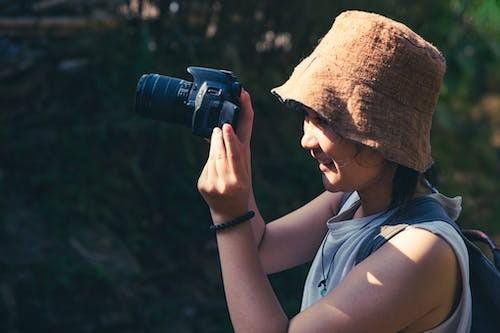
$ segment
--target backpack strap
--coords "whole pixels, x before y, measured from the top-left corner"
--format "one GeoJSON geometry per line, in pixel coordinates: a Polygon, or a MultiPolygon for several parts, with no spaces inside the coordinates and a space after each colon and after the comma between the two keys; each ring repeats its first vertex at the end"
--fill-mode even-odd
{"type": "Polygon", "coordinates": [[[449,218],[441,204],[434,199],[429,197],[419,197],[414,199],[405,206],[402,207],[386,221],[372,232],[372,234],[362,243],[357,255],[355,262],[357,264],[365,259],[373,252],[377,250],[393,237],[404,230],[410,225],[438,220],[446,222],[451,225],[461,234],[459,227],[449,218]]]}
{"type": "Polygon", "coordinates": [[[500,271],[500,250],[496,245],[484,232],[468,229],[462,230],[448,215],[440,203],[436,200],[430,197],[422,196],[414,199],[405,206],[401,207],[398,211],[385,222],[373,231],[373,232],[362,244],[356,258],[355,265],[363,260],[386,243],[390,239],[402,231],[408,226],[426,222],[439,221],[445,222],[452,226],[463,239],[468,249],[478,255],[482,255],[482,250],[473,242],[477,241],[488,245],[491,251],[494,261],[489,263],[498,271],[500,271]]]}

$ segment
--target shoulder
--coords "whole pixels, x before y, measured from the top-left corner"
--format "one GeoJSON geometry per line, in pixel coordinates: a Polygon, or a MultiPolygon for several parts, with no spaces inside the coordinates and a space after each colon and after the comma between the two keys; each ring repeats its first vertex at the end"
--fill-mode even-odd
{"type": "Polygon", "coordinates": [[[413,286],[413,292],[425,292],[417,297],[429,307],[440,307],[448,305],[452,300],[455,289],[460,286],[457,276],[460,274],[460,268],[457,256],[451,244],[440,235],[429,230],[417,227],[419,228],[408,228],[392,238],[380,249],[380,253],[374,253],[374,261],[378,264],[383,260],[392,258],[394,263],[395,269],[402,269],[406,270],[407,274],[399,274],[400,278],[395,280],[396,283],[405,283],[412,280],[413,286]]]}
{"type": "MultiPolygon", "coordinates": [[[[383,246],[392,247],[410,260],[410,264],[401,264],[400,269],[408,269],[410,273],[418,277],[414,283],[414,288],[409,292],[418,294],[415,299],[420,301],[429,311],[409,325],[411,331],[436,327],[447,319],[454,311],[460,299],[462,292],[461,261],[465,261],[461,251],[456,251],[457,247],[462,250],[453,237],[451,238],[445,233],[446,240],[441,232],[434,232],[434,228],[427,226],[409,228],[397,235],[383,246]]],[[[432,222],[444,227],[448,227],[452,229],[451,233],[455,233],[465,248],[461,238],[452,227],[443,222],[432,222]]],[[[402,278],[401,283],[408,280],[402,278]]]]}
{"type": "Polygon", "coordinates": [[[418,312],[433,309],[442,306],[451,289],[456,285],[456,277],[459,270],[458,260],[452,247],[448,242],[437,234],[422,228],[408,228],[392,238],[363,262],[358,265],[358,270],[375,272],[402,293],[400,297],[406,296],[418,302],[420,309],[411,309],[418,312]]]}
{"type": "Polygon", "coordinates": [[[408,228],[390,239],[380,250],[385,249],[386,254],[392,249],[403,255],[412,262],[413,269],[424,268],[432,273],[435,269],[440,270],[456,266],[456,257],[451,245],[443,238],[439,235],[425,228],[416,227],[414,228],[408,228]]]}

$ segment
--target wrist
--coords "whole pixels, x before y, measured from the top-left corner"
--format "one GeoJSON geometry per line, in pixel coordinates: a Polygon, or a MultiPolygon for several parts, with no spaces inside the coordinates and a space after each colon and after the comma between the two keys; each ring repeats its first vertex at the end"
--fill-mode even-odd
{"type": "Polygon", "coordinates": [[[222,223],[214,224],[210,226],[210,230],[218,232],[219,231],[225,230],[246,222],[248,222],[255,216],[255,212],[251,210],[245,213],[222,223]]]}
{"type": "Polygon", "coordinates": [[[249,208],[247,207],[248,208],[235,210],[232,212],[219,213],[211,210],[211,214],[213,223],[215,225],[226,223],[226,222],[234,219],[245,214],[249,211],[249,208]]]}

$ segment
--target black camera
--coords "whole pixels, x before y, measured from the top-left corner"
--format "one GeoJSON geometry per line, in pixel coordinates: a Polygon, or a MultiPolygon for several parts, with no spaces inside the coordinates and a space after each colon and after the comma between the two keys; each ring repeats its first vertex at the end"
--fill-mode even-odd
{"type": "Polygon", "coordinates": [[[240,108],[238,99],[241,91],[241,85],[231,71],[199,67],[188,67],[187,71],[193,76],[193,82],[186,81],[181,79],[157,74],[143,74],[137,83],[135,98],[135,108],[138,113],[145,117],[183,125],[190,128],[195,135],[206,138],[211,136],[213,128],[220,127],[225,123],[230,123],[235,129],[240,108]]]}

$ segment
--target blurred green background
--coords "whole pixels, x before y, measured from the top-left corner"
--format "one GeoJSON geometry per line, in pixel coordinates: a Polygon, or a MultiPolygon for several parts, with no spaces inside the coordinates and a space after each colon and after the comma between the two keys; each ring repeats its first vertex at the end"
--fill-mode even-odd
{"type": "MultiPolygon", "coordinates": [[[[255,110],[253,142],[253,178],[258,206],[268,222],[308,202],[323,190],[316,163],[300,148],[301,122],[300,115],[285,111],[268,91],[286,80],[297,63],[309,54],[343,9],[359,9],[377,12],[403,22],[442,50],[447,60],[447,71],[433,124],[432,139],[436,181],[441,193],[464,196],[462,222],[465,226],[483,229],[500,240],[499,164],[500,150],[500,6],[498,0],[352,1],[122,1],[42,0],[34,1],[0,1],[0,332],[230,332],[231,328],[224,297],[214,237],[206,230],[211,221],[208,210],[195,185],[208,154],[208,144],[185,129],[140,118],[132,110],[136,82],[142,73],[151,72],[191,79],[184,70],[191,65],[232,69],[252,96],[255,110]]],[[[269,277],[289,317],[298,312],[307,266],[269,277]]]]}

